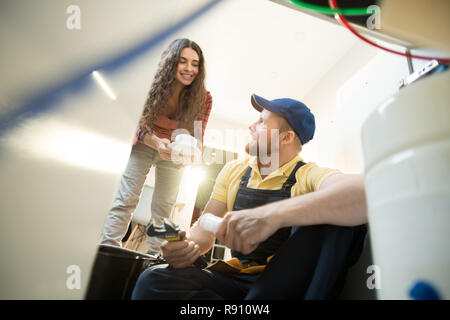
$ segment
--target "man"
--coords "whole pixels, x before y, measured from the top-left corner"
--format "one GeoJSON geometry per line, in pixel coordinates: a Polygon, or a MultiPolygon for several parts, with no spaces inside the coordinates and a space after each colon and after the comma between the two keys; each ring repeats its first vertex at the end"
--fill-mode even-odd
{"type": "Polygon", "coordinates": [[[360,254],[365,235],[367,218],[364,185],[364,178],[359,175],[347,175],[335,170],[319,167],[313,163],[304,163],[298,154],[304,144],[312,139],[315,131],[315,120],[313,115],[303,103],[292,99],[280,99],[269,101],[253,94],[251,101],[254,108],[260,112],[260,118],[249,127],[252,137],[246,148],[251,156],[242,160],[235,160],[227,164],[218,175],[214,189],[205,211],[224,218],[214,234],[204,230],[196,222],[187,236],[182,230],[183,241],[162,244],[163,255],[170,267],[148,270],[139,277],[132,299],[322,299],[337,298],[342,287],[347,269],[356,261],[360,254]],[[216,238],[232,249],[233,259],[216,263],[203,270],[190,266],[200,255],[210,249],[216,238]]]}

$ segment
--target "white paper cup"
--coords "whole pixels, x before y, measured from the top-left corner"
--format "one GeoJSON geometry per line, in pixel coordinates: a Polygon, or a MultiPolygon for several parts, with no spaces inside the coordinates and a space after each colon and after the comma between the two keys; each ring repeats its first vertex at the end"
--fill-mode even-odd
{"type": "Polygon", "coordinates": [[[200,226],[205,230],[214,233],[217,229],[217,228],[223,219],[223,218],[217,216],[210,213],[206,213],[201,216],[200,221],[200,226]]]}
{"type": "Polygon", "coordinates": [[[188,134],[180,134],[175,137],[175,143],[177,144],[184,145],[190,147],[196,147],[197,145],[197,140],[192,136],[188,134]]]}
{"type": "Polygon", "coordinates": [[[193,137],[187,134],[180,134],[175,137],[175,141],[168,146],[172,149],[172,160],[175,164],[179,164],[190,165],[194,163],[201,163],[201,150],[197,146],[197,140],[193,137]]]}

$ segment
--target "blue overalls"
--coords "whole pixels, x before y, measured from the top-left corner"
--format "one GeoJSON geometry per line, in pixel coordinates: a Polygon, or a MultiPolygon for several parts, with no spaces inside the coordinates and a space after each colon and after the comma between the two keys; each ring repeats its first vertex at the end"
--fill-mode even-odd
{"type": "MultiPolygon", "coordinates": [[[[233,211],[255,208],[269,203],[291,198],[291,188],[296,183],[296,179],[295,175],[298,169],[306,163],[300,161],[296,165],[288,178],[283,185],[281,189],[277,190],[270,190],[254,189],[246,187],[251,176],[252,168],[248,168],[242,177],[233,207],[233,211]]],[[[259,244],[259,245],[254,251],[249,254],[245,255],[235,251],[231,252],[233,257],[236,257],[245,263],[253,261],[257,262],[259,264],[265,264],[268,257],[272,256],[289,237],[292,228],[290,227],[280,229],[267,239],[259,244]]]]}
{"type": "MultiPolygon", "coordinates": [[[[356,262],[361,253],[366,232],[366,226],[347,227],[324,225],[282,228],[260,244],[254,251],[247,255],[232,251],[232,255],[245,263],[252,261],[265,265],[268,257],[276,254],[261,274],[235,274],[191,267],[181,269],[163,268],[145,271],[139,278],[132,295],[132,299],[255,299],[330,299],[337,298],[343,286],[346,272],[350,266],[356,262]]],[[[252,208],[291,197],[291,188],[296,182],[295,173],[304,163],[299,161],[280,190],[264,190],[247,188],[252,169],[249,167],[241,179],[234,206],[233,211],[252,208]]]]}

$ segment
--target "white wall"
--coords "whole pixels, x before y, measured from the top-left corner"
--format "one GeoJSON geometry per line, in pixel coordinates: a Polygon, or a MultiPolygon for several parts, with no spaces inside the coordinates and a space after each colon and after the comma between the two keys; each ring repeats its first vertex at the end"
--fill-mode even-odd
{"type": "Polygon", "coordinates": [[[346,173],[363,173],[364,165],[361,141],[361,128],[368,115],[386,98],[398,91],[398,81],[409,74],[406,58],[390,54],[370,47],[363,43],[356,43],[348,52],[304,98],[304,102],[311,108],[316,117],[316,133],[314,139],[303,148],[302,155],[306,161],[313,161],[320,165],[339,169],[346,173]]]}
{"type": "MultiPolygon", "coordinates": [[[[111,101],[90,77],[83,83],[86,87],[63,91],[57,98],[52,109],[46,113],[28,112],[26,118],[14,118],[14,129],[0,132],[0,253],[0,299],[82,299],[86,291],[104,223],[129,156],[131,144],[146,94],[163,48],[158,45],[115,73],[100,71],[118,98],[111,101]]],[[[176,11],[179,1],[133,1],[132,5],[123,1],[76,1],[81,8],[82,30],[67,30],[65,22],[67,18],[66,9],[72,1],[2,1],[0,12],[0,38],[2,42],[0,89],[0,121],[19,104],[49,85],[77,78],[78,73],[88,72],[112,57],[121,55],[126,50],[176,22],[173,12],[180,18],[189,14],[188,10],[176,11]]],[[[192,10],[201,4],[197,1],[191,5],[192,10]]]]}

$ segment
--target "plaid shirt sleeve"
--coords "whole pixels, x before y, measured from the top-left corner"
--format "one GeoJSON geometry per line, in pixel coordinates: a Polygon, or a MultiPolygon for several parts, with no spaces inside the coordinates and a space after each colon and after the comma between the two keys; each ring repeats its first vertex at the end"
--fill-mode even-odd
{"type": "Polygon", "coordinates": [[[210,113],[212,108],[212,97],[209,91],[207,91],[205,97],[205,104],[204,106],[198,115],[196,120],[198,121],[202,121],[202,145],[203,143],[203,139],[206,128],[209,118],[210,113]]]}
{"type": "Polygon", "coordinates": [[[133,144],[134,146],[138,141],[142,142],[145,134],[151,132],[150,128],[149,128],[146,124],[144,128],[140,128],[142,127],[138,126],[136,133],[134,137],[133,144]]]}

